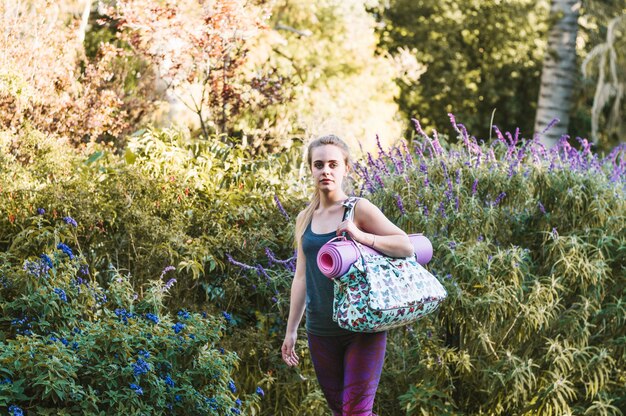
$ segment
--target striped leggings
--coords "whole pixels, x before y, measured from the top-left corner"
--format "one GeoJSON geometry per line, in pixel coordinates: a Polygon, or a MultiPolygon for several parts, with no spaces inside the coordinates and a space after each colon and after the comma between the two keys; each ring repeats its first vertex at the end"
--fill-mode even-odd
{"type": "Polygon", "coordinates": [[[386,345],[386,331],[377,333],[353,333],[337,336],[318,336],[308,333],[308,344],[315,371],[323,393],[334,416],[375,416],[372,412],[374,400],[381,374],[384,360],[386,345]]]}

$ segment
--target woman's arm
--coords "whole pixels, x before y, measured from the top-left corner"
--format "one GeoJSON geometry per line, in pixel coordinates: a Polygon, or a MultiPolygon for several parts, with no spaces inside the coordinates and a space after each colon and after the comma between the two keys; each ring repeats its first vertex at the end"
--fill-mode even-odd
{"type": "Polygon", "coordinates": [[[290,309],[285,337],[281,350],[282,357],[286,364],[290,366],[298,365],[299,359],[295,351],[295,346],[297,338],[297,331],[305,309],[306,289],[305,267],[306,261],[304,253],[302,249],[302,245],[298,244],[296,264],[296,268],[291,287],[290,305],[290,309]]]}
{"type": "Polygon", "coordinates": [[[391,222],[376,206],[366,199],[360,199],[354,208],[354,222],[347,220],[341,223],[337,229],[337,235],[341,235],[344,231],[348,233],[352,239],[357,241],[362,244],[373,248],[382,253],[392,257],[408,257],[414,254],[414,249],[406,233],[391,222]]]}

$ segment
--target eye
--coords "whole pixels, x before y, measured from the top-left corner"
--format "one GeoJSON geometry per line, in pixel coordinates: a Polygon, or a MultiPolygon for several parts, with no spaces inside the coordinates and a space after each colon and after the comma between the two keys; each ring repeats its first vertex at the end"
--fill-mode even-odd
{"type": "Polygon", "coordinates": [[[334,169],[335,168],[339,165],[338,164],[337,162],[332,162],[328,165],[330,165],[330,167],[334,169]]]}
{"type": "Polygon", "coordinates": [[[313,166],[317,169],[321,169],[323,166],[324,165],[320,162],[315,162],[313,166]]]}

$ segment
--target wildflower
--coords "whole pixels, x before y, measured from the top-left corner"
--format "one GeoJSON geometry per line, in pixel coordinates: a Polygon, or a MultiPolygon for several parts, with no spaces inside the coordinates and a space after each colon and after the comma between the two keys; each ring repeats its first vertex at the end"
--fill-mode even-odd
{"type": "Polygon", "coordinates": [[[258,388],[257,386],[256,392],[259,396],[264,397],[265,394],[262,388],[259,386],[258,388]]]}
{"type": "Polygon", "coordinates": [[[472,186],[472,196],[475,195],[477,191],[478,179],[475,179],[475,180],[472,186]]]}
{"type": "Polygon", "coordinates": [[[162,279],[166,273],[168,273],[170,271],[175,270],[175,267],[173,266],[168,266],[164,268],[160,275],[159,279],[162,279]]]}
{"type": "Polygon", "coordinates": [[[275,297],[272,297],[271,300],[273,303],[277,303],[278,301],[279,300],[275,297]]]}
{"type": "Polygon", "coordinates": [[[251,270],[253,269],[258,271],[256,267],[252,266],[236,261],[230,254],[226,254],[226,256],[229,262],[234,265],[239,267],[245,270],[251,270]]]}
{"type": "Polygon", "coordinates": [[[496,206],[501,202],[504,197],[506,197],[506,193],[505,192],[501,192],[494,202],[494,204],[492,205],[496,206]]]}
{"type": "Polygon", "coordinates": [[[235,385],[233,381],[231,379],[228,384],[228,388],[230,389],[232,393],[236,393],[236,389],[237,390],[235,385]]]}
{"type": "Polygon", "coordinates": [[[545,207],[543,205],[539,200],[538,202],[538,207],[541,213],[545,215],[546,213],[545,207]]]}
{"type": "Polygon", "coordinates": [[[137,353],[138,355],[143,357],[147,359],[150,358],[150,352],[146,350],[140,349],[137,353]]]}
{"type": "Polygon", "coordinates": [[[175,384],[170,375],[166,375],[164,378],[164,381],[167,386],[171,387],[175,387],[175,384]]]}
{"type": "Polygon", "coordinates": [[[83,264],[79,269],[79,273],[80,273],[85,276],[88,276],[89,274],[89,268],[88,264],[83,264]]]}
{"type": "Polygon", "coordinates": [[[5,380],[0,380],[0,385],[5,384],[12,384],[12,381],[8,378],[3,379],[5,380]]]}
{"type": "Polygon", "coordinates": [[[441,201],[439,205],[438,212],[441,216],[442,218],[446,218],[445,207],[443,201],[441,201]]]}
{"type": "Polygon", "coordinates": [[[129,387],[138,395],[143,395],[143,391],[141,387],[136,384],[132,383],[130,383],[129,387]]]}
{"type": "Polygon", "coordinates": [[[402,215],[404,215],[406,214],[401,197],[398,193],[396,196],[396,203],[398,208],[402,215]]]}
{"type": "Polygon", "coordinates": [[[274,195],[274,200],[279,210],[284,217],[288,220],[290,219],[289,215],[288,214],[282,205],[277,195],[274,195]]]}
{"type": "Polygon", "coordinates": [[[123,324],[128,324],[128,318],[132,318],[133,316],[133,314],[126,311],[125,309],[121,308],[116,308],[114,311],[114,313],[125,323],[123,324]]]}
{"type": "Polygon", "coordinates": [[[137,377],[141,375],[146,374],[151,370],[150,365],[150,364],[141,358],[138,358],[136,362],[132,366],[135,377],[137,377]]]}
{"type": "Polygon", "coordinates": [[[237,415],[241,414],[241,411],[238,409],[233,407],[232,409],[231,407],[231,412],[232,412],[237,415]]]}
{"type": "Polygon", "coordinates": [[[67,296],[64,290],[59,288],[55,288],[54,290],[54,294],[55,292],[63,302],[67,302],[67,296]]]}
{"type": "Polygon", "coordinates": [[[16,405],[11,405],[8,410],[11,416],[23,416],[24,414],[22,409],[16,405]]]}
{"type": "Polygon", "coordinates": [[[42,208],[38,208],[37,211],[38,215],[44,215],[46,211],[44,211],[46,210],[42,208]]]}
{"type": "Polygon", "coordinates": [[[77,227],[78,224],[77,223],[72,217],[68,216],[67,216],[62,219],[67,223],[67,224],[73,226],[73,227],[77,227]]]}
{"type": "Polygon", "coordinates": [[[242,403],[241,399],[237,398],[235,402],[238,407],[241,407],[242,403]]]}
{"type": "Polygon", "coordinates": [[[189,312],[183,309],[184,310],[180,310],[177,315],[181,319],[189,319],[190,317],[190,316],[189,312]]]}
{"type": "Polygon", "coordinates": [[[226,321],[230,323],[232,321],[232,317],[228,312],[224,311],[222,313],[223,317],[227,320],[226,321]]]}
{"type": "Polygon", "coordinates": [[[74,255],[70,247],[63,243],[59,243],[57,246],[57,249],[59,249],[64,252],[64,253],[70,257],[70,259],[74,259],[74,255]]]}
{"type": "Polygon", "coordinates": [[[185,324],[178,322],[176,324],[172,326],[172,328],[176,334],[180,333],[185,327],[185,324]]]}

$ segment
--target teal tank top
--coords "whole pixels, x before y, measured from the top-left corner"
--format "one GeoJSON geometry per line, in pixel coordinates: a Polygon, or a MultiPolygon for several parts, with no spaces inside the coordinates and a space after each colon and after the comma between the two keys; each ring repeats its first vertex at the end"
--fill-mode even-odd
{"type": "Polygon", "coordinates": [[[314,335],[321,336],[330,336],[341,335],[352,332],[341,328],[332,320],[333,308],[334,286],[334,282],[322,274],[317,265],[317,254],[321,247],[327,242],[336,236],[335,231],[329,233],[319,234],[315,234],[311,229],[311,223],[309,223],[302,237],[302,248],[306,258],[306,330],[314,335]]]}

